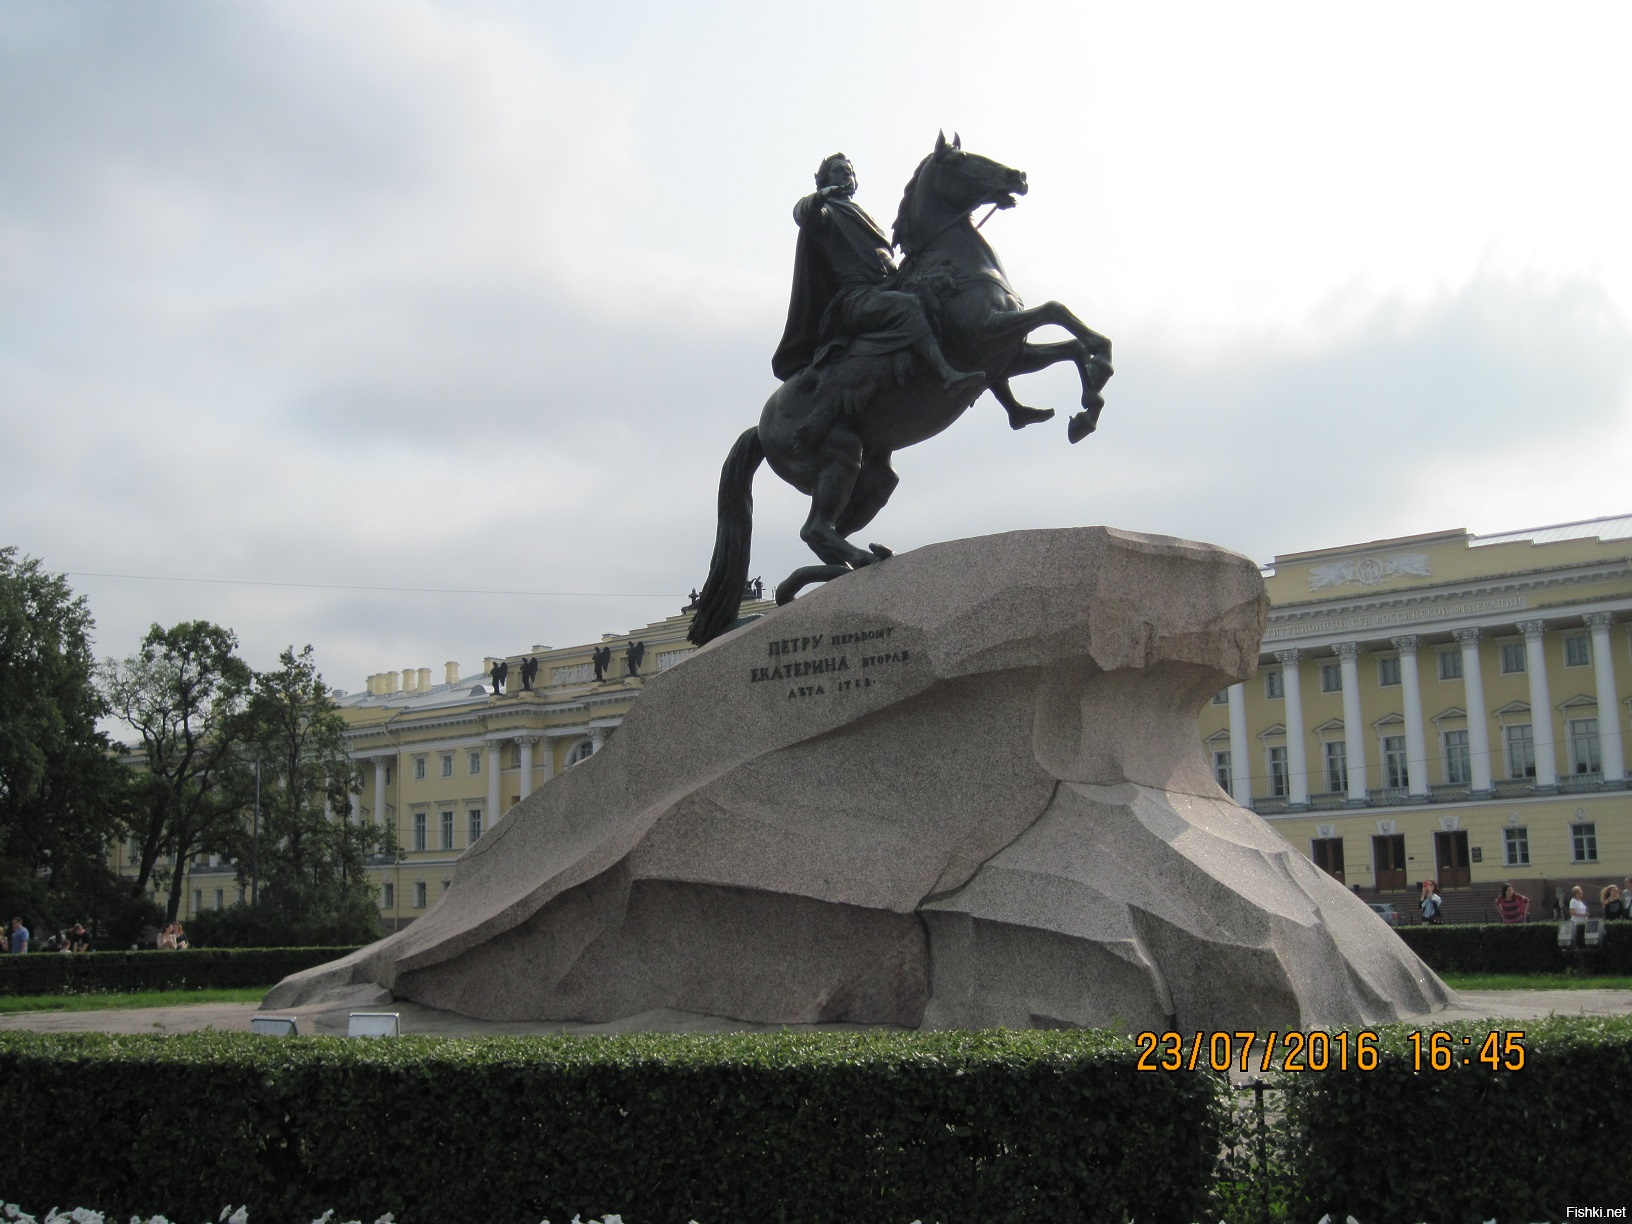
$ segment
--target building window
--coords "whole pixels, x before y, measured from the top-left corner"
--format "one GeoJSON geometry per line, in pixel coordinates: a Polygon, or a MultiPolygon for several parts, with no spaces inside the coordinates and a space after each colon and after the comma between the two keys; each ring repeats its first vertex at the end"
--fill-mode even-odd
{"type": "Polygon", "coordinates": [[[246,901],[246,891],[244,887],[240,886],[237,891],[237,903],[242,906],[246,901]]]}
{"type": "Polygon", "coordinates": [[[441,811],[440,818],[441,850],[450,850],[454,849],[454,834],[455,814],[452,809],[441,811]]]}
{"type": "Polygon", "coordinates": [[[422,756],[414,758],[414,779],[417,781],[426,779],[426,758],[422,756]]]}
{"type": "Polygon", "coordinates": [[[1217,691],[1211,700],[1211,704],[1216,705],[1227,705],[1229,700],[1228,695],[1228,689],[1217,691]]]}
{"type": "Polygon", "coordinates": [[[425,908],[427,903],[427,886],[425,881],[416,881],[414,885],[414,897],[413,904],[414,908],[425,908]]]}
{"type": "Polygon", "coordinates": [[[214,906],[215,910],[219,911],[225,908],[225,897],[223,888],[214,890],[214,906]]]}
{"type": "Polygon", "coordinates": [[[1572,861],[1577,862],[1597,862],[1596,828],[1594,823],[1575,823],[1570,826],[1572,845],[1572,861]]]}
{"type": "Polygon", "coordinates": [[[441,882],[441,891],[446,892],[451,886],[451,879],[443,879],[441,882]]]}
{"type": "Polygon", "coordinates": [[[1519,724],[1504,727],[1504,737],[1508,760],[1508,776],[1512,779],[1535,778],[1534,748],[1531,724],[1519,724]]]}
{"type": "Polygon", "coordinates": [[[1508,643],[1500,646],[1500,667],[1503,674],[1514,674],[1526,672],[1526,655],[1524,643],[1508,643]]]}
{"type": "Polygon", "coordinates": [[[427,813],[422,811],[413,813],[413,850],[422,851],[428,849],[427,836],[427,813]]]}
{"type": "Polygon", "coordinates": [[[1328,791],[1335,794],[1347,792],[1348,781],[1345,740],[1326,741],[1323,746],[1326,778],[1328,791]]]}
{"type": "Polygon", "coordinates": [[[1443,736],[1446,782],[1452,784],[1468,784],[1471,780],[1471,767],[1468,734],[1466,730],[1446,731],[1443,736]]]}
{"type": "Polygon", "coordinates": [[[1407,760],[1404,736],[1384,736],[1383,741],[1383,756],[1385,771],[1385,786],[1394,789],[1409,787],[1407,760]]]}
{"type": "Polygon", "coordinates": [[[576,744],[569,754],[566,763],[566,767],[570,767],[590,757],[593,752],[593,741],[585,739],[576,744]]]}
{"type": "Polygon", "coordinates": [[[1438,678],[1443,681],[1464,678],[1462,652],[1458,649],[1448,649],[1438,652],[1438,678]]]}
{"type": "Polygon", "coordinates": [[[1526,826],[1509,826],[1504,829],[1504,862],[1506,866],[1527,866],[1531,863],[1528,840],[1528,831],[1526,826]]]}
{"type": "Polygon", "coordinates": [[[480,751],[470,751],[468,754],[468,773],[475,776],[481,772],[481,757],[482,755],[480,751]]]}
{"type": "Polygon", "coordinates": [[[483,814],[481,809],[469,809],[467,813],[468,825],[468,844],[474,844],[482,834],[483,828],[482,824],[483,814]]]}
{"type": "Polygon", "coordinates": [[[380,908],[392,911],[395,907],[395,893],[394,884],[388,882],[381,885],[380,908]]]}
{"type": "Polygon", "coordinates": [[[1397,686],[1401,684],[1400,660],[1398,656],[1392,655],[1378,657],[1378,667],[1379,685],[1383,687],[1397,686]]]}
{"type": "Polygon", "coordinates": [[[193,911],[195,914],[203,911],[203,892],[200,888],[193,890],[193,911]]]}
{"type": "Polygon", "coordinates": [[[444,778],[452,778],[454,770],[454,757],[452,753],[444,753],[441,758],[441,776],[444,778]]]}
{"type": "Polygon", "coordinates": [[[1599,748],[1598,720],[1594,718],[1570,719],[1567,725],[1569,747],[1573,772],[1577,774],[1597,773],[1602,769],[1599,748]]]}
{"type": "Polygon", "coordinates": [[[1233,793],[1231,766],[1231,754],[1229,750],[1218,750],[1213,752],[1213,767],[1216,781],[1221,788],[1228,793],[1233,793]]]}
{"type": "Polygon", "coordinates": [[[1284,683],[1282,670],[1276,669],[1264,672],[1264,689],[1266,699],[1281,699],[1284,695],[1284,683]]]}
{"type": "Polygon", "coordinates": [[[1287,797],[1289,791],[1289,785],[1287,755],[1287,748],[1282,746],[1268,748],[1267,755],[1269,771],[1271,796],[1279,798],[1287,797]]]}
{"type": "Polygon", "coordinates": [[[1575,635],[1564,638],[1565,667],[1585,667],[1590,665],[1590,657],[1589,638],[1585,635],[1575,635]]]}
{"type": "Polygon", "coordinates": [[[1340,663],[1327,663],[1320,666],[1321,689],[1322,693],[1337,693],[1342,691],[1342,668],[1340,663]]]}

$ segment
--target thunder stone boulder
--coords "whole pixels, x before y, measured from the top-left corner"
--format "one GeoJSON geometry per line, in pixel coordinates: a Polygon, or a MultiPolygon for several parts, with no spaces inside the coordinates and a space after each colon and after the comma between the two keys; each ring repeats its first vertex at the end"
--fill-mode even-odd
{"type": "Polygon", "coordinates": [[[299,1007],[375,982],[402,998],[484,1019],[611,1021],[666,1009],[761,1023],[860,1023],[920,1027],[1118,1025],[1126,1028],[1233,1029],[1376,1023],[1443,1006],[1447,990],[1366,906],[1215,785],[1196,732],[1196,711],[1219,689],[1253,674],[1268,606],[1257,568],[1246,558],[1206,545],[1103,528],[1020,532],[933,545],[851,574],[715,641],[653,680],[604,750],[529,795],[459,861],[451,888],[423,919],[378,944],[280,983],[265,1005],[299,1007]]]}

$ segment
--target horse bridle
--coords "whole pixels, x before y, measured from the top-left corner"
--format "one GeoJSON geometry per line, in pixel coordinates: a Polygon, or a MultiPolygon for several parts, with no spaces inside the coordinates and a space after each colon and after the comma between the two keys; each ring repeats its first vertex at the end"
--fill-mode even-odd
{"type": "MultiPolygon", "coordinates": [[[[966,213],[953,219],[939,230],[928,240],[907,254],[902,260],[897,270],[898,275],[903,272],[912,260],[920,253],[927,250],[942,236],[953,228],[961,221],[967,220],[969,214],[966,213]]],[[[1000,206],[994,202],[987,213],[974,227],[978,231],[995,213],[1000,206]]]]}

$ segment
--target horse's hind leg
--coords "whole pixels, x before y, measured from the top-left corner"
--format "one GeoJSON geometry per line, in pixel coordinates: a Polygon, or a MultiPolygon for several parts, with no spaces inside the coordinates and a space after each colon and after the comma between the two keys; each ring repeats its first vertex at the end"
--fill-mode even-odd
{"type": "Polygon", "coordinates": [[[830,565],[862,566],[877,560],[877,556],[849,544],[838,524],[853,498],[863,466],[862,444],[855,434],[843,427],[834,427],[821,444],[814,462],[818,472],[813,483],[811,511],[800,532],[801,537],[822,561],[830,565]]]}
{"type": "MultiPolygon", "coordinates": [[[[891,452],[879,452],[866,455],[852,492],[849,502],[837,523],[837,532],[846,537],[868,525],[889,500],[899,481],[899,475],[891,468],[891,452]]],[[[875,555],[881,546],[873,545],[875,555]]]]}

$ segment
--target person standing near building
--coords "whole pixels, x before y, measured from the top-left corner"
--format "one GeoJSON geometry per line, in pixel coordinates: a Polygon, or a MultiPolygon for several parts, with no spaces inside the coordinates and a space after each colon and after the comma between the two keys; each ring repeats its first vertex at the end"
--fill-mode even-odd
{"type": "Polygon", "coordinates": [[[1578,925],[1584,925],[1588,919],[1589,914],[1587,905],[1584,899],[1584,889],[1580,886],[1574,886],[1571,891],[1571,898],[1569,902],[1569,911],[1570,921],[1578,925]]]}
{"type": "Polygon", "coordinates": [[[1501,891],[1495,900],[1495,906],[1503,924],[1516,924],[1526,921],[1529,904],[1529,898],[1516,892],[1510,883],[1504,883],[1501,891]]]}
{"type": "Polygon", "coordinates": [[[28,950],[30,933],[21,916],[15,916],[11,919],[8,940],[8,949],[11,954],[25,954],[28,950]]]}
{"type": "Polygon", "coordinates": [[[1620,891],[1614,883],[1605,886],[1600,892],[1600,902],[1603,916],[1606,920],[1624,918],[1626,914],[1624,899],[1620,891]]]}
{"type": "Polygon", "coordinates": [[[1431,879],[1423,881],[1421,898],[1419,904],[1424,922],[1428,924],[1439,924],[1442,906],[1442,899],[1437,890],[1436,882],[1431,879]]]}

